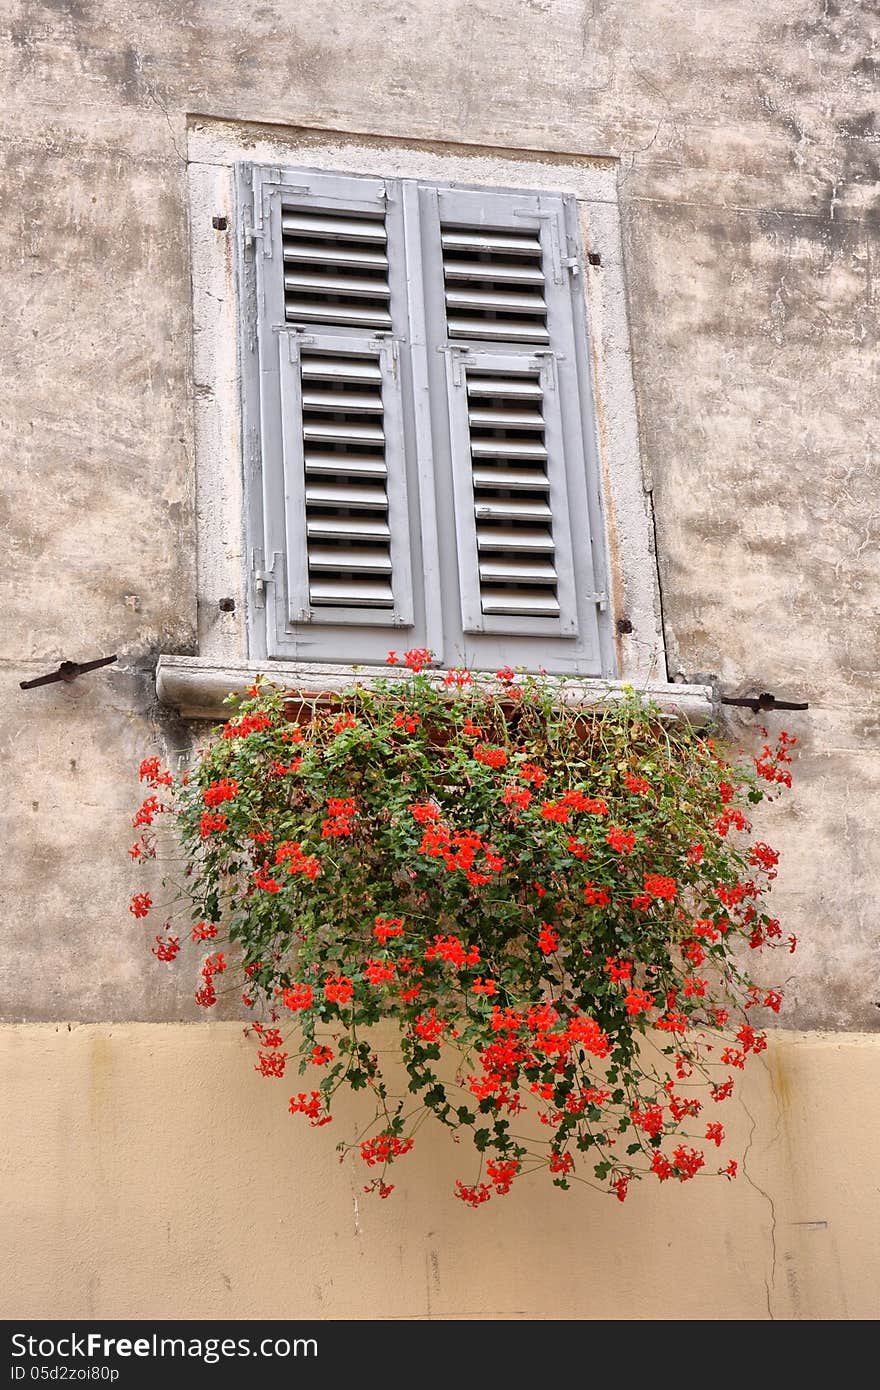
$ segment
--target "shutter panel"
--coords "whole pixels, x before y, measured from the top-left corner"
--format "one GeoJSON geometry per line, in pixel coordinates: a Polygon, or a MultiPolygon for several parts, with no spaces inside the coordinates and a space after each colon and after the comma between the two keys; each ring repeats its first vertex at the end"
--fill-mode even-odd
{"type": "Polygon", "coordinates": [[[386,234],[384,214],[360,217],[289,207],[282,210],[282,237],[284,268],[285,314],[288,321],[389,331],[392,327],[386,234]]]}
{"type": "Polygon", "coordinates": [[[452,351],[447,354],[456,525],[464,632],[521,629],[523,620],[534,631],[575,636],[577,629],[576,602],[572,577],[570,525],[560,413],[552,361],[534,357],[452,351]],[[521,622],[511,629],[511,619],[521,622]]]}
{"type": "Polygon", "coordinates": [[[502,232],[440,223],[448,332],[450,339],[481,339],[509,343],[520,342],[549,343],[540,236],[536,231],[502,232]]]}
{"type": "Polygon", "coordinates": [[[443,387],[447,404],[461,635],[449,638],[474,663],[498,661],[600,674],[596,583],[594,579],[584,433],[575,337],[575,317],[565,205],[561,196],[445,188],[423,193],[423,210],[434,226],[434,284],[427,286],[436,348],[445,363],[443,387]]]}
{"type": "Polygon", "coordinates": [[[280,335],[283,463],[288,563],[288,622],[412,624],[411,574],[402,413],[396,355],[392,342],[336,335],[287,333],[280,335]]]}
{"type": "Polygon", "coordinates": [[[315,173],[255,170],[254,185],[261,399],[262,531],[267,565],[255,590],[255,603],[266,602],[266,655],[313,660],[378,663],[395,643],[419,644],[413,581],[412,545],[419,540],[417,481],[407,462],[401,345],[406,341],[407,313],[405,252],[399,189],[380,180],[315,173]]]}

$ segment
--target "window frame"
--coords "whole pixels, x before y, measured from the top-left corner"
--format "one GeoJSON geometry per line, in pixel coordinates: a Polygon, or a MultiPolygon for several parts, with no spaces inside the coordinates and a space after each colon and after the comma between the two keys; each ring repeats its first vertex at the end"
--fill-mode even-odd
{"type": "MultiPolygon", "coordinates": [[[[271,662],[249,650],[245,621],[250,575],[243,501],[257,442],[244,413],[242,335],[247,332],[245,287],[235,248],[250,227],[236,193],[236,166],[247,161],[269,167],[311,167],[324,171],[502,188],[529,188],[571,195],[587,260],[582,270],[591,330],[589,366],[595,398],[608,568],[610,670],[616,666],[617,679],[580,682],[584,703],[603,698],[626,683],[648,691],[668,710],[699,720],[712,715],[711,688],[668,681],[651,510],[652,478],[639,430],[627,298],[624,233],[621,204],[624,176],[618,159],[544,149],[522,150],[292,126],[271,125],[193,114],[186,126],[187,227],[192,289],[191,413],[181,421],[181,443],[193,458],[192,491],[180,498],[185,535],[196,535],[190,565],[197,617],[195,633],[186,622],[162,638],[155,679],[158,699],[191,719],[224,715],[223,697],[231,690],[246,690],[259,672],[292,689],[339,689],[354,677],[369,684],[372,671],[310,662],[271,662]]],[[[423,326],[413,321],[413,382],[424,382],[427,353],[423,326]]],[[[415,392],[415,413],[423,418],[428,410],[427,392],[415,392]]],[[[412,186],[404,200],[404,218],[411,217],[412,186]]],[[[428,585],[428,608],[437,595],[428,585]]],[[[430,470],[430,456],[418,462],[430,470]]]]}

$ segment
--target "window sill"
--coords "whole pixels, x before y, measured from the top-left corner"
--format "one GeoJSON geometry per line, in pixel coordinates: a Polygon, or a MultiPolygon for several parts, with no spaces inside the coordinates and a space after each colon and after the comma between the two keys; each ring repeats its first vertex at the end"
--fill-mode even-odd
{"type": "MultiPolygon", "coordinates": [[[[272,683],[294,691],[329,697],[351,685],[354,680],[364,685],[393,673],[386,667],[360,667],[355,670],[341,666],[275,662],[238,664],[206,658],[161,655],[156,672],[156,690],[160,703],[174,709],[184,718],[212,720],[227,717],[231,711],[223,702],[228,693],[244,694],[259,674],[271,679],[272,683]]],[[[640,687],[646,697],[652,699],[669,718],[686,720],[697,728],[709,723],[716,714],[711,686],[657,682],[640,687]]],[[[568,684],[569,697],[590,706],[621,697],[626,684],[620,681],[586,679],[568,684]]]]}

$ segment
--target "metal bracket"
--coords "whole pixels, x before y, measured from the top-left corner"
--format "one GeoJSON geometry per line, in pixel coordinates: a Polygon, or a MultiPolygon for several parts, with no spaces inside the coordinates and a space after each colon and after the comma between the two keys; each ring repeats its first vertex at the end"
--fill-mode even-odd
{"type": "Polygon", "coordinates": [[[255,601],[258,606],[264,606],[266,585],[277,582],[276,569],[280,556],[279,551],[272,552],[271,563],[268,569],[263,568],[263,551],[256,548],[252,553],[251,568],[254,583],[255,601]]]}
{"type": "Polygon", "coordinates": [[[288,359],[290,363],[295,365],[300,360],[300,348],[313,346],[316,338],[297,327],[292,327],[288,324],[274,326],[274,331],[285,334],[287,340],[288,354],[288,359]]]}
{"type": "Polygon", "coordinates": [[[809,706],[808,702],[798,702],[778,699],[771,693],[763,692],[755,697],[720,697],[720,704],[748,708],[754,713],[776,710],[807,710],[809,706]]]}
{"type": "Polygon", "coordinates": [[[470,348],[463,345],[453,344],[437,347],[437,351],[447,356],[451,367],[453,385],[460,388],[464,383],[464,374],[463,369],[465,365],[472,365],[474,360],[470,348]]]}
{"type": "Polygon", "coordinates": [[[534,211],[525,209],[515,209],[513,215],[531,219],[546,223],[550,242],[550,257],[554,283],[559,284],[563,283],[563,266],[567,264],[567,260],[562,259],[561,248],[561,241],[558,212],[552,209],[534,211]]]}
{"type": "Polygon", "coordinates": [[[538,368],[541,386],[544,392],[556,390],[557,382],[557,371],[556,364],[558,360],[565,360],[564,354],[560,354],[548,349],[534,352],[535,364],[538,368]]]}
{"type": "Polygon", "coordinates": [[[264,231],[246,223],[243,229],[243,238],[246,250],[253,252],[257,241],[262,240],[264,231]]]}
{"type": "Polygon", "coordinates": [[[608,596],[606,592],[594,592],[588,595],[590,601],[596,604],[600,611],[605,611],[608,606],[608,596]]]}

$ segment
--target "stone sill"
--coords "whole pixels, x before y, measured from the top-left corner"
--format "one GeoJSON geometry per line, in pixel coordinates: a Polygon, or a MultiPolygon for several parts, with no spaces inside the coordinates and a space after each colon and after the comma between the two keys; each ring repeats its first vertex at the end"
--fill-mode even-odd
{"type": "MultiPolygon", "coordinates": [[[[367,686],[380,677],[387,678],[395,673],[388,668],[363,666],[355,669],[340,666],[266,661],[262,663],[233,663],[206,658],[161,655],[156,672],[156,691],[161,703],[174,709],[184,718],[216,720],[230,716],[230,708],[222,702],[229,693],[244,694],[260,674],[284,689],[328,698],[350,686],[354,682],[367,686]]],[[[715,715],[712,687],[702,685],[658,683],[639,686],[640,692],[658,705],[669,718],[686,720],[697,728],[709,723],[715,715]]],[[[566,700],[594,707],[606,700],[620,699],[627,685],[620,681],[587,678],[566,683],[566,700]]]]}

